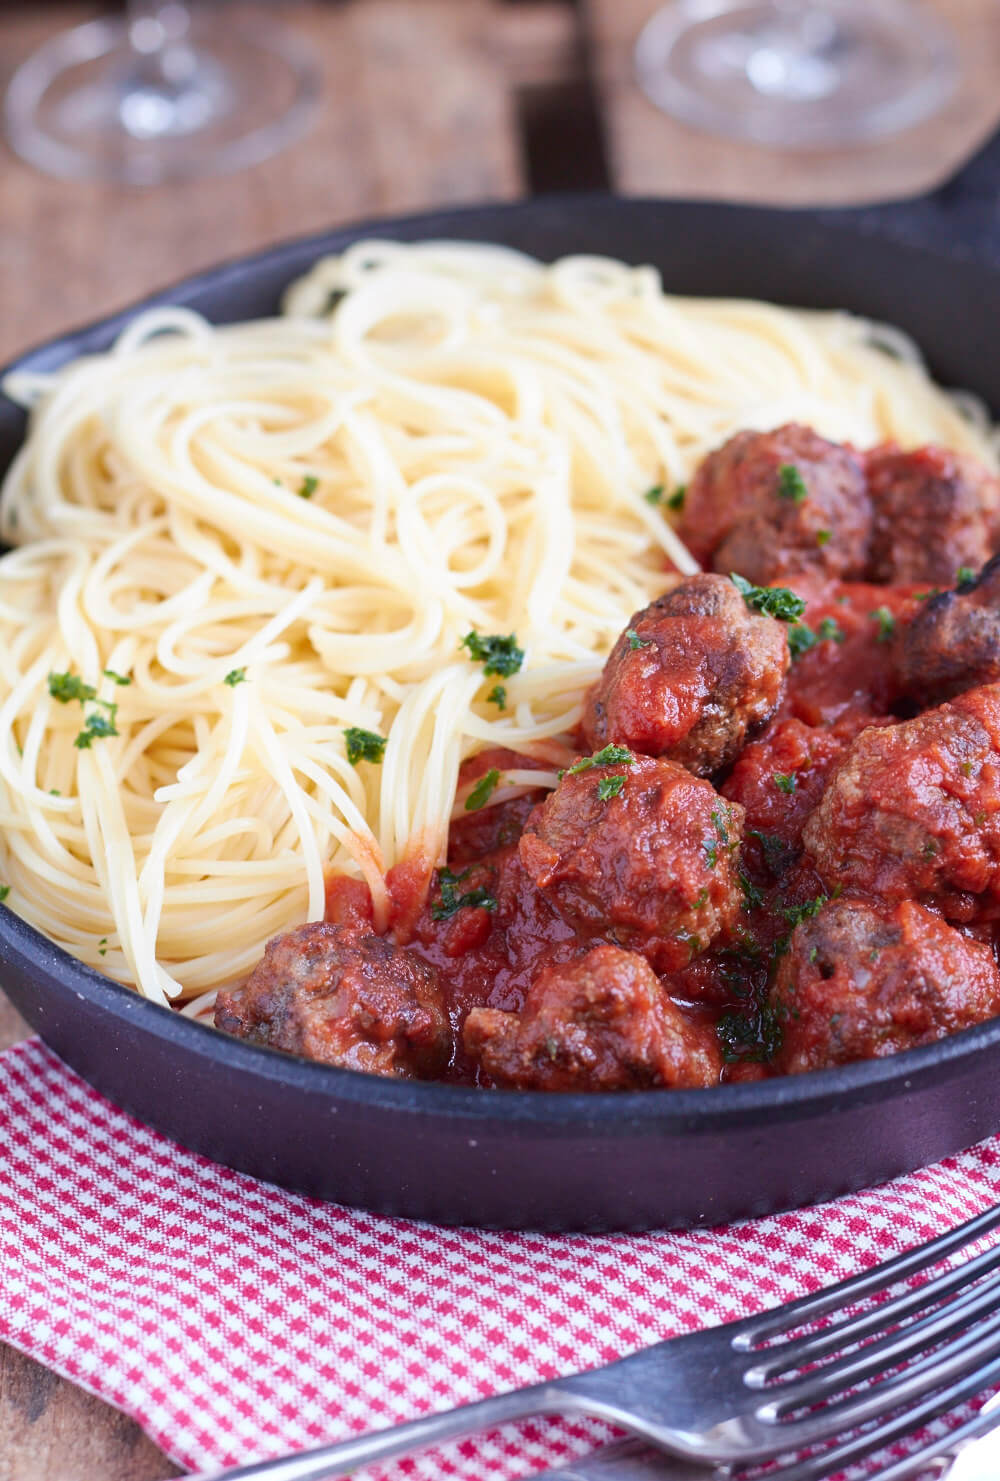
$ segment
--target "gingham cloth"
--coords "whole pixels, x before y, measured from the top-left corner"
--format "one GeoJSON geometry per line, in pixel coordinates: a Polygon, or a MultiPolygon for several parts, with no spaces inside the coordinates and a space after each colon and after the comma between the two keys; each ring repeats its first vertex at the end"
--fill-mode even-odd
{"type": "MultiPolygon", "coordinates": [[[[378,1217],[286,1193],[187,1153],[112,1106],[35,1040],[0,1057],[0,1337],[130,1415],[182,1467],[205,1470],[307,1446],[611,1359],[666,1336],[753,1312],[853,1273],[985,1209],[1000,1197],[1000,1142],[994,1140],[889,1185],[810,1210],[698,1232],[578,1237],[447,1229],[378,1217]]],[[[473,1480],[526,1475],[589,1451],[611,1434],[601,1424],[547,1420],[509,1428],[384,1468],[379,1476],[473,1480]]]]}

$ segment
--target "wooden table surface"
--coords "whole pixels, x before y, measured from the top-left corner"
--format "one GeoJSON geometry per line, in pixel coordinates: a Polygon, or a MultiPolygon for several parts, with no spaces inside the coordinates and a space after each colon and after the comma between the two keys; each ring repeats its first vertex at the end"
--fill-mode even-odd
{"type": "MultiPolygon", "coordinates": [[[[344,0],[336,5],[289,3],[282,18],[308,37],[325,76],[321,112],[307,138],[269,162],[236,176],[134,191],[48,180],[0,150],[0,362],[40,339],[122,305],[199,268],[279,240],[359,218],[452,202],[513,198],[531,189],[609,185],[621,191],[805,204],[858,202],[906,195],[938,184],[1000,121],[1000,30],[997,0],[933,0],[957,39],[964,76],[954,99],[934,120],[877,146],[817,154],[771,151],[726,142],[690,130],[655,111],[631,78],[631,47],[655,0],[344,0]]],[[[0,1345],[0,1481],[155,1481],[178,1472],[129,1420],[9,1349],[0,1345]]],[[[98,12],[83,5],[18,6],[0,12],[0,86],[42,38],[98,12]]],[[[0,1048],[15,1042],[28,1031],[0,994],[0,1048]]]]}

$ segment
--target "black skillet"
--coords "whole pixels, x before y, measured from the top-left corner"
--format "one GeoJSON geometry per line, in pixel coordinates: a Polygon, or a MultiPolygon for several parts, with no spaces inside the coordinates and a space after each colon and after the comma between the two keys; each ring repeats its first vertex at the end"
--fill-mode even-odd
{"type": "MultiPolygon", "coordinates": [[[[450,1086],[396,1082],[325,1067],[235,1041],[152,1004],[75,961],[6,909],[0,907],[0,982],[24,1016],[64,1060],[113,1100],[185,1145],[234,1168],[325,1198],[407,1217],[494,1226],[587,1230],[711,1223],[820,1200],[897,1175],[960,1149],[1000,1128],[1000,1019],[900,1056],[815,1074],[712,1090],[595,1096],[473,1091],[450,1086]]],[[[582,250],[658,265],[671,292],[746,296],[811,307],[843,307],[897,324],[916,338],[941,382],[971,389],[1000,411],[1000,137],[942,189],[920,200],[869,209],[809,212],[666,201],[568,197],[447,211],[342,230],[286,245],[192,278],[149,302],[185,304],[220,323],[271,314],[285,286],[320,256],[370,234],[409,240],[444,237],[502,242],[545,258],[582,250]]],[[[60,339],[22,357],[17,367],[44,371],[110,343],[134,310],[60,339]]],[[[0,398],[0,468],[8,463],[24,434],[23,417],[0,398]]]]}

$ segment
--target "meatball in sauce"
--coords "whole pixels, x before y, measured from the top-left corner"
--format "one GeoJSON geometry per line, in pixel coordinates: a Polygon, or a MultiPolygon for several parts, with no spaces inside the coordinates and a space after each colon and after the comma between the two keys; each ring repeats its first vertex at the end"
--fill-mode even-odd
{"type": "Polygon", "coordinates": [[[741,432],[707,457],[690,482],[678,531],[709,570],[682,580],[664,571],[664,593],[630,619],[583,703],[579,728],[532,750],[483,749],[463,762],[454,819],[437,867],[418,850],[387,873],[388,929],[380,936],[367,886],[343,875],[329,879],[327,920],[278,937],[244,986],[219,995],[215,1022],[230,1033],[275,1048],[366,1072],[523,1091],[681,1090],[803,1072],[904,1051],[1000,1015],[1000,630],[1000,482],[971,458],[939,448],[856,450],[791,424],[770,432],[741,432]]]}

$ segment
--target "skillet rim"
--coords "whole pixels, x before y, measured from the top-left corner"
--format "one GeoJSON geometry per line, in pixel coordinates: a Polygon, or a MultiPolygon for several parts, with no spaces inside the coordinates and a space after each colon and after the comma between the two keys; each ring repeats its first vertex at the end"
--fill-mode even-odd
{"type": "MultiPolygon", "coordinates": [[[[930,1081],[959,1074],[965,1064],[1000,1046],[1000,1016],[919,1048],[805,1074],[688,1090],[647,1090],[608,1094],[479,1089],[430,1081],[398,1080],[324,1064],[237,1039],[154,1002],[79,961],[4,905],[0,904],[0,970],[8,963],[11,949],[33,973],[42,974],[64,994],[74,994],[126,1027],[139,1030],[179,1051],[276,1083],[288,1083],[307,1095],[390,1111],[444,1116],[452,1120],[492,1120],[499,1110],[507,1121],[553,1131],[624,1132],[649,1123],[680,1123],[686,1132],[723,1130],[727,1123],[760,1122],[763,1112],[778,1112],[778,1120],[821,1117],[845,1099],[883,1104],[930,1081]]],[[[224,288],[263,270],[295,265],[299,256],[332,251],[372,235],[412,241],[424,226],[427,240],[447,240],[438,223],[472,224],[476,221],[541,217],[545,212],[614,206],[636,212],[694,210],[730,220],[803,219],[855,241],[866,232],[861,211],[785,206],[762,207],[702,199],[618,195],[604,190],[440,207],[396,216],[376,216],[284,240],[185,276],[117,310],[28,347],[0,369],[0,380],[13,373],[39,370],[94,351],[146,309],[176,305],[179,296],[224,288]]],[[[905,252],[955,266],[954,259],[939,248],[908,240],[905,252]]],[[[472,234],[461,240],[490,242],[489,236],[472,234]]]]}

